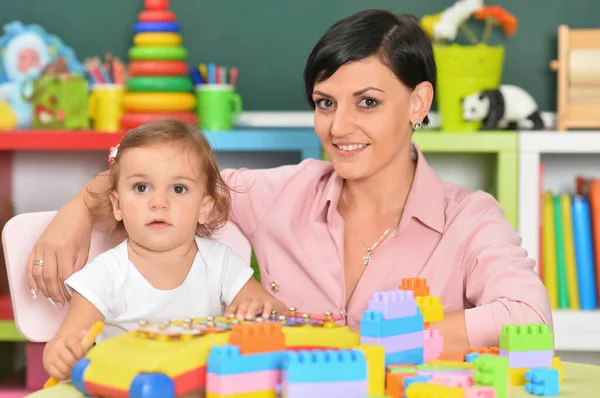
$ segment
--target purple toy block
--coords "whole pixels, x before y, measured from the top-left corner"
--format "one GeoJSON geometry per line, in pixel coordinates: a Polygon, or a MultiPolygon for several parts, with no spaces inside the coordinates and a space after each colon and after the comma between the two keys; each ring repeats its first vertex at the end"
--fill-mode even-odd
{"type": "Polygon", "coordinates": [[[415,316],[417,313],[417,305],[412,291],[398,290],[389,291],[373,293],[372,297],[368,304],[368,310],[382,312],[383,314],[383,319],[391,319],[415,316]]]}
{"type": "Polygon", "coordinates": [[[510,351],[500,350],[500,356],[507,357],[509,361],[509,368],[513,369],[516,368],[526,368],[547,367],[551,367],[554,354],[553,350],[541,351],[510,351]]]}
{"type": "Polygon", "coordinates": [[[424,336],[423,332],[415,332],[411,333],[398,335],[388,337],[378,338],[363,336],[360,337],[361,344],[376,344],[384,346],[385,353],[392,353],[411,350],[424,347],[424,336]]]}
{"type": "Polygon", "coordinates": [[[356,398],[365,398],[368,394],[367,380],[362,380],[358,381],[323,382],[309,383],[283,383],[282,396],[289,398],[329,398],[333,397],[356,398]]]}

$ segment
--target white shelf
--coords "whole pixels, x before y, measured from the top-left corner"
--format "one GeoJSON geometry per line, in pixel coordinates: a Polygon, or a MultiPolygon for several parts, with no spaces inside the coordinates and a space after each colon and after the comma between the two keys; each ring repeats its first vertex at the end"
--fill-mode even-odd
{"type": "Polygon", "coordinates": [[[589,351],[600,352],[600,311],[553,311],[555,343],[555,351],[589,351]]]}
{"type": "Polygon", "coordinates": [[[543,154],[578,154],[582,153],[593,154],[600,153],[600,131],[567,131],[563,132],[555,131],[543,131],[539,132],[522,132],[519,134],[520,138],[520,152],[543,154]]]}

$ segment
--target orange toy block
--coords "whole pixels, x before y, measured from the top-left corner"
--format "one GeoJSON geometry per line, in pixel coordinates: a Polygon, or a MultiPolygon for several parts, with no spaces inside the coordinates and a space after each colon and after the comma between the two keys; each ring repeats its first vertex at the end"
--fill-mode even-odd
{"type": "Polygon", "coordinates": [[[404,398],[404,377],[414,377],[416,373],[400,372],[394,373],[388,373],[386,377],[386,396],[389,398],[404,398]]]}
{"type": "Polygon", "coordinates": [[[282,329],[283,325],[275,322],[266,322],[264,323],[247,323],[234,325],[231,332],[230,340],[230,344],[238,346],[241,354],[252,354],[279,351],[283,351],[286,349],[285,342],[285,336],[282,329]]]}
{"type": "Polygon", "coordinates": [[[404,290],[408,290],[413,291],[414,297],[429,296],[429,288],[427,284],[427,280],[420,278],[403,278],[399,289],[404,290]]]}
{"type": "Polygon", "coordinates": [[[452,352],[448,352],[446,353],[441,353],[438,359],[440,361],[465,362],[465,355],[462,353],[452,352]]]}
{"type": "Polygon", "coordinates": [[[499,348],[497,347],[485,347],[481,348],[469,348],[468,353],[477,353],[481,355],[485,354],[494,355],[499,355],[499,348]]]}

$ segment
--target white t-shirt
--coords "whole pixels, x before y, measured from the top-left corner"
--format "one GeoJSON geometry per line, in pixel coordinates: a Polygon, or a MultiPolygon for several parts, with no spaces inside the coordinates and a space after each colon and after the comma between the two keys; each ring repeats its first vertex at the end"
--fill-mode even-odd
{"type": "Polygon", "coordinates": [[[187,277],[179,287],[171,290],[157,290],[146,280],[129,259],[127,245],[127,241],[99,255],[79,271],[75,273],[65,281],[67,288],[76,291],[93,304],[105,317],[105,326],[97,342],[138,327],[140,321],[155,322],[212,316],[220,316],[253,274],[252,268],[229,247],[216,241],[195,237],[198,251],[187,277]]]}

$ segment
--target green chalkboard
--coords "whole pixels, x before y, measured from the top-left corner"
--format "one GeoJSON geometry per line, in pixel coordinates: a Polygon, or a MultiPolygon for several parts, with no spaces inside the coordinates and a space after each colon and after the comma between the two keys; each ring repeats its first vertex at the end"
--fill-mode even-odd
{"type": "MultiPolygon", "coordinates": [[[[245,110],[308,110],[303,93],[302,73],[305,61],[312,47],[325,30],[335,21],[364,8],[382,8],[397,12],[405,12],[419,16],[437,12],[452,4],[453,0],[171,0],[171,8],[177,13],[189,54],[188,61],[193,64],[212,61],[223,65],[236,66],[240,69],[238,90],[243,95],[245,110]]],[[[574,28],[600,27],[600,0],[497,0],[494,4],[500,4],[517,17],[520,25],[517,35],[506,42],[506,59],[503,82],[520,85],[534,96],[542,109],[551,111],[555,109],[556,79],[548,64],[556,55],[556,32],[559,24],[566,24],[574,28]]],[[[80,58],[103,54],[107,51],[124,58],[132,44],[133,30],[137,15],[143,6],[143,0],[1,0],[0,5],[0,26],[15,19],[27,23],[38,23],[73,47],[80,58]]],[[[501,34],[495,34],[492,41],[496,43],[505,42],[501,34]]]]}

